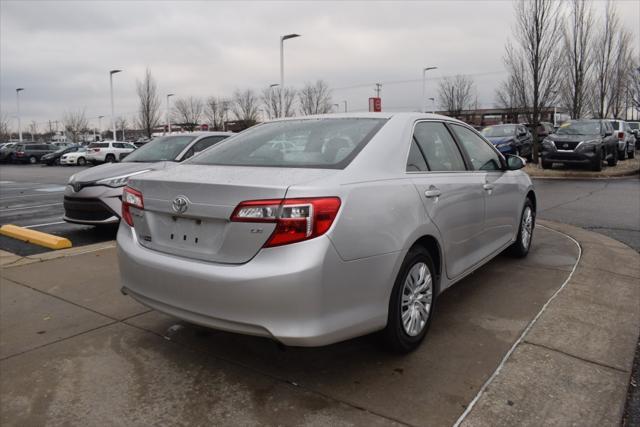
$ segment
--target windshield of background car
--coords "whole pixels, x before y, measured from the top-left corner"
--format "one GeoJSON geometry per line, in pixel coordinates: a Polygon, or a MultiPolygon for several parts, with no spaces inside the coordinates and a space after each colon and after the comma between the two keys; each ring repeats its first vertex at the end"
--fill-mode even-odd
{"type": "Polygon", "coordinates": [[[176,158],[197,136],[192,135],[178,135],[174,136],[168,136],[156,138],[152,141],[147,143],[131,153],[122,161],[126,162],[147,162],[170,161],[175,161],[176,158]]]}
{"type": "Polygon", "coordinates": [[[619,130],[619,122],[617,121],[610,121],[611,124],[614,130],[619,130]]]}
{"type": "Polygon", "coordinates": [[[516,125],[505,125],[503,126],[492,126],[484,128],[482,131],[483,136],[488,137],[507,137],[514,136],[516,132],[516,125]]]}
{"type": "Polygon", "coordinates": [[[636,130],[640,128],[639,123],[635,122],[629,122],[628,124],[631,129],[636,130]]]}
{"type": "Polygon", "coordinates": [[[348,165],[382,126],[386,123],[386,119],[358,118],[339,118],[333,119],[323,118],[280,121],[263,124],[228,139],[188,161],[193,164],[277,167],[297,167],[342,169],[348,165]]]}
{"type": "Polygon", "coordinates": [[[561,125],[555,134],[562,135],[596,135],[601,133],[601,126],[599,122],[595,121],[589,121],[585,122],[568,122],[561,125]]]}

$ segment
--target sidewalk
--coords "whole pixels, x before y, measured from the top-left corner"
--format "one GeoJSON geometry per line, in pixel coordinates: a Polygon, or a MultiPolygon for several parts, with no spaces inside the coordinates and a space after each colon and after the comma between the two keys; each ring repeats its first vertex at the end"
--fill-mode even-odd
{"type": "Polygon", "coordinates": [[[640,326],[640,254],[612,239],[571,226],[541,221],[544,225],[567,234],[579,242],[582,250],[581,259],[570,281],[541,315],[479,399],[462,424],[472,426],[509,426],[570,425],[591,426],[620,425],[640,326]]]}
{"type": "Polygon", "coordinates": [[[371,336],[317,349],[280,348],[268,340],[199,328],[152,311],[120,294],[114,246],[86,248],[83,253],[61,251],[35,259],[11,259],[11,264],[2,268],[0,293],[0,419],[3,425],[65,424],[86,426],[172,424],[247,425],[453,425],[469,406],[462,425],[619,425],[640,321],[640,255],[615,240],[576,228],[547,222],[543,224],[575,237],[582,249],[582,257],[568,283],[578,257],[578,246],[564,235],[539,226],[528,258],[518,260],[501,256],[441,295],[428,339],[415,353],[402,357],[383,352],[371,336]],[[531,322],[555,293],[555,297],[531,327],[531,322]]]}
{"type": "Polygon", "coordinates": [[[533,178],[584,178],[588,179],[597,178],[610,178],[632,176],[640,174],[640,151],[636,158],[619,161],[615,167],[604,167],[602,171],[598,172],[592,171],[587,168],[580,169],[556,166],[552,169],[544,169],[539,165],[532,163],[528,163],[523,170],[533,178]]]}

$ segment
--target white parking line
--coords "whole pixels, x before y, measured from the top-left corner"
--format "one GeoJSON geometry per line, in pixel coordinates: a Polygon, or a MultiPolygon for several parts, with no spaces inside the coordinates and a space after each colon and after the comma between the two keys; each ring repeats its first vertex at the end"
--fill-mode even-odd
{"type": "Polygon", "coordinates": [[[481,387],[478,392],[454,424],[453,427],[459,427],[475,406],[482,395],[495,378],[496,378],[518,345],[523,341],[525,337],[545,311],[549,305],[565,287],[572,277],[581,259],[582,253],[582,249],[579,243],[572,237],[564,233],[542,225],[538,226],[567,237],[576,244],[578,251],[578,256],[574,266],[569,275],[562,285],[556,291],[542,307],[533,319],[529,323],[501,360],[497,368],[481,387]]]}
{"type": "Polygon", "coordinates": [[[55,222],[39,224],[24,226],[24,228],[34,228],[47,226],[51,225],[66,224],[66,221],[61,221],[59,222],[55,222]]]}
{"type": "Polygon", "coordinates": [[[47,204],[41,205],[29,206],[14,208],[4,209],[0,209],[0,212],[5,212],[19,210],[25,210],[35,208],[48,207],[53,206],[62,205],[62,203],[55,203],[51,204],[47,204]]]}

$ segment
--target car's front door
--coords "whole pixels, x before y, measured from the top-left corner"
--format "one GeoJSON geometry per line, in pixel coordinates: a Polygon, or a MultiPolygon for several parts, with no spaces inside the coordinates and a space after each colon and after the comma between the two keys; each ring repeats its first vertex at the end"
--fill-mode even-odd
{"type": "Polygon", "coordinates": [[[441,236],[447,276],[451,278],[457,277],[478,262],[481,258],[481,243],[484,219],[484,199],[481,176],[473,171],[468,171],[459,148],[444,123],[433,121],[420,121],[415,124],[407,169],[417,190],[429,218],[436,226],[441,236]]]}
{"type": "Polygon", "coordinates": [[[451,128],[458,141],[465,151],[469,160],[481,181],[485,200],[485,219],[481,245],[482,259],[491,255],[503,248],[513,240],[519,224],[521,206],[523,197],[520,192],[518,182],[514,173],[504,170],[500,157],[494,148],[474,131],[462,125],[452,124],[451,128]]]}

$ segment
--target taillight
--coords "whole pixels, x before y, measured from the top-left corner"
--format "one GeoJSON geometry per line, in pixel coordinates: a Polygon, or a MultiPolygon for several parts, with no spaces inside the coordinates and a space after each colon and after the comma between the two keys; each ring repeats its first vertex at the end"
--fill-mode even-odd
{"type": "Polygon", "coordinates": [[[126,223],[130,226],[134,226],[133,220],[130,208],[133,207],[142,210],[144,209],[143,197],[141,192],[125,185],[123,192],[122,199],[122,217],[126,223]]]}
{"type": "Polygon", "coordinates": [[[325,197],[323,198],[306,198],[246,201],[239,204],[234,211],[231,217],[231,222],[263,222],[276,223],[275,229],[263,247],[273,247],[308,240],[323,235],[328,231],[337,215],[341,202],[338,197],[325,197]]]}
{"type": "Polygon", "coordinates": [[[618,133],[618,138],[621,140],[625,139],[624,138],[624,131],[623,133],[622,131],[618,133]]]}

